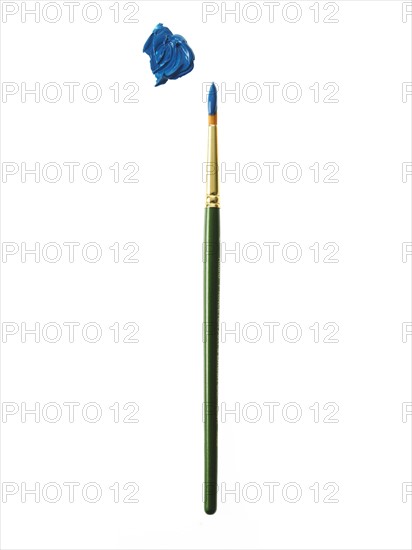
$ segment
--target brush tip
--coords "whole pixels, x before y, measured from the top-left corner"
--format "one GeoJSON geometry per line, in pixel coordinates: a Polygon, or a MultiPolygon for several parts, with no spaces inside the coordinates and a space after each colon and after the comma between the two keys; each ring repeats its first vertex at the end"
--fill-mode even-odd
{"type": "Polygon", "coordinates": [[[209,116],[211,116],[216,115],[217,111],[217,90],[215,85],[214,82],[213,82],[209,90],[208,97],[208,112],[209,116]]]}

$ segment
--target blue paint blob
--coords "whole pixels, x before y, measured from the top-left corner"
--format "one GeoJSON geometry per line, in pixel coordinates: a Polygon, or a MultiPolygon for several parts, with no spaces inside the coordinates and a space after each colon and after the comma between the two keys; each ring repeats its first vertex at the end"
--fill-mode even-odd
{"type": "Polygon", "coordinates": [[[214,83],[213,82],[209,90],[208,97],[208,114],[211,115],[216,115],[217,111],[217,91],[216,87],[214,83]]]}
{"type": "Polygon", "coordinates": [[[143,47],[143,52],[149,55],[151,69],[156,78],[156,86],[164,84],[170,79],[177,79],[187,74],[193,70],[195,57],[193,52],[182,35],[174,34],[166,27],[159,23],[155,28],[143,47]]]}

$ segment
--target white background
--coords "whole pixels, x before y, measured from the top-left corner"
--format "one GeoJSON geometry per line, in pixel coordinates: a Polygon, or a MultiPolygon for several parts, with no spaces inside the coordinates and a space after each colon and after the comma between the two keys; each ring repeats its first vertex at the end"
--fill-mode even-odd
{"type": "Polygon", "coordinates": [[[10,414],[2,415],[2,490],[1,546],[6,549],[130,549],[151,548],[402,549],[411,548],[411,497],[401,493],[411,487],[410,456],[411,415],[402,416],[410,402],[410,335],[402,339],[402,323],[410,323],[410,255],[402,263],[402,243],[410,241],[410,176],[402,179],[402,163],[410,163],[410,118],[412,95],[402,96],[402,82],[411,82],[411,14],[402,21],[406,3],[395,1],[319,2],[319,22],[315,22],[316,2],[274,6],[252,3],[236,20],[221,3],[143,1],[119,4],[119,22],[114,22],[116,1],[100,1],[101,19],[88,23],[77,6],[72,24],[63,3],[61,20],[51,24],[56,8],[22,20],[23,6],[32,10],[34,2],[10,2],[13,13],[2,24],[2,78],[16,93],[2,96],[2,169],[19,170],[2,181],[2,241],[17,253],[2,256],[2,332],[18,327],[2,346],[2,400],[10,414]],[[221,270],[221,321],[239,333],[227,334],[220,350],[219,504],[216,516],[205,516],[202,503],[203,450],[202,251],[205,186],[202,177],[207,135],[206,82],[218,84],[220,157],[228,169],[240,169],[239,181],[229,174],[221,187],[221,234],[224,248],[238,251],[223,256],[221,270]],[[186,37],[196,56],[194,72],[158,88],[141,47],[159,21],[186,37]],[[30,175],[22,182],[22,168],[57,162],[64,172],[55,183],[30,175]],[[126,162],[138,164],[137,182],[114,182],[111,167],[118,162],[122,172],[126,162]],[[101,165],[102,178],[93,183],[82,178],[81,167],[91,161],[101,165]],[[89,82],[99,83],[103,97],[93,104],[82,98],[82,88],[89,82]],[[103,334],[96,344],[82,338],[83,325],[98,322],[103,334]],[[101,500],[91,504],[82,495],[82,487],[91,481],[101,487],[101,500]],[[103,256],[95,264],[82,257],[83,245],[98,242],[103,256]],[[102,418],[94,424],[82,415],[83,406],[92,401],[101,406],[102,418]],[[56,325],[62,329],[61,340],[51,344],[41,333],[47,322],[56,325]],[[44,85],[57,82],[63,97],[54,104],[43,97],[44,85]],[[138,403],[137,423],[124,423],[124,403],[138,403]],[[138,244],[137,263],[125,263],[124,243],[138,244]],[[324,343],[326,322],[338,324],[337,343],[324,343]],[[124,343],[127,322],[138,324],[137,343],[124,343]],[[23,322],[30,329],[40,322],[40,343],[31,335],[22,343],[23,322]],[[137,503],[122,502],[131,489],[122,489],[127,482],[138,484],[137,503]],[[324,181],[328,162],[338,164],[337,182],[324,181]],[[129,81],[137,84],[136,102],[124,103],[129,81]],[[332,263],[325,263],[326,242],[339,246],[332,263]],[[298,163],[302,177],[293,183],[293,168],[281,175],[285,164],[298,163]],[[46,258],[56,252],[44,244],[58,243],[63,257],[54,263],[46,258]],[[71,344],[64,322],[81,323],[71,344]],[[56,411],[43,406],[53,401],[62,409],[62,419],[50,422],[56,411]],[[40,486],[39,503],[31,493],[23,503],[24,483],[28,489],[40,486]],[[81,163],[71,183],[64,162],[81,163]],[[80,82],[71,103],[64,82],[80,82]],[[323,101],[334,88],[322,88],[332,82],[339,88],[331,104],[323,101]],[[70,504],[67,481],[81,484],[70,504]],[[69,422],[67,402],[78,402],[73,422],[69,422]],[[20,254],[40,242],[40,256],[20,254]],[[337,502],[323,502],[332,489],[338,485],[337,502]],[[20,93],[39,83],[40,97],[20,93]],[[80,242],[70,263],[67,242],[80,242]],[[287,323],[299,324],[301,338],[293,344],[294,331],[287,323]],[[61,500],[50,504],[54,488],[62,488],[61,500]],[[320,323],[320,342],[314,343],[313,323],[320,323]],[[24,408],[33,409],[38,402],[39,416],[21,414],[24,408]],[[113,484],[120,483],[120,502],[114,503],[113,484]],[[120,422],[114,422],[113,403],[120,403],[120,422]],[[120,325],[120,343],[114,343],[113,323],[120,325]],[[320,182],[314,182],[313,164],[320,163],[320,182]],[[120,262],[114,262],[113,243],[120,245],[120,262]],[[320,243],[320,260],[315,262],[313,243],[320,243]],[[302,258],[290,262],[297,250],[288,244],[297,243],[302,258]],[[111,88],[117,82],[121,88],[118,103],[111,88]],[[279,163],[270,182],[268,163],[279,163]],[[267,323],[279,323],[271,340],[267,323]],[[314,502],[315,483],[320,484],[320,502],[314,502]],[[315,422],[314,403],[320,404],[320,421],[315,422]],[[276,482],[273,499],[269,498],[269,482],[276,482]],[[5,497],[5,483],[18,491],[5,497]],[[138,7],[134,23],[123,22],[138,7]],[[323,22],[338,7],[334,23],[323,22]],[[270,419],[268,402],[278,402],[270,419]],[[323,422],[338,406],[333,422],[323,422]],[[318,101],[312,88],[318,82],[320,93],[318,101]],[[293,101],[295,89],[301,89],[301,99],[293,101]],[[269,257],[269,242],[279,243],[269,257]],[[269,82],[277,82],[271,99],[269,82]],[[238,95],[223,93],[237,87],[238,95]],[[237,408],[237,416],[223,411],[237,408]]]}

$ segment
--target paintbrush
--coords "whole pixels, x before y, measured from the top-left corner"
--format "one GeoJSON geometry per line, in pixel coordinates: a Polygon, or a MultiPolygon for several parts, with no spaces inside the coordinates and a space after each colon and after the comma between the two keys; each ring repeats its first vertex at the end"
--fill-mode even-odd
{"type": "Polygon", "coordinates": [[[213,82],[208,95],[208,144],[206,178],[206,199],[203,255],[204,267],[204,322],[203,329],[204,351],[204,509],[207,514],[212,514],[216,511],[217,503],[218,423],[218,360],[219,326],[220,246],[220,213],[217,129],[217,90],[213,82]]]}

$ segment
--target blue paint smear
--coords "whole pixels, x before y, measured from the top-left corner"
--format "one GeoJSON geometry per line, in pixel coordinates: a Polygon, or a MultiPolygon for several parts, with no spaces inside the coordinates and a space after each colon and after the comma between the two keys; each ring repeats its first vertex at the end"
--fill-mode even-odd
{"type": "Polygon", "coordinates": [[[187,43],[183,36],[171,32],[169,28],[163,26],[160,22],[155,28],[143,47],[143,52],[149,55],[151,69],[156,78],[156,86],[164,84],[170,79],[177,79],[187,74],[193,70],[195,57],[194,53],[187,43]]]}
{"type": "Polygon", "coordinates": [[[208,97],[208,114],[211,115],[216,115],[217,111],[217,91],[216,87],[214,83],[213,82],[209,90],[208,97]]]}

